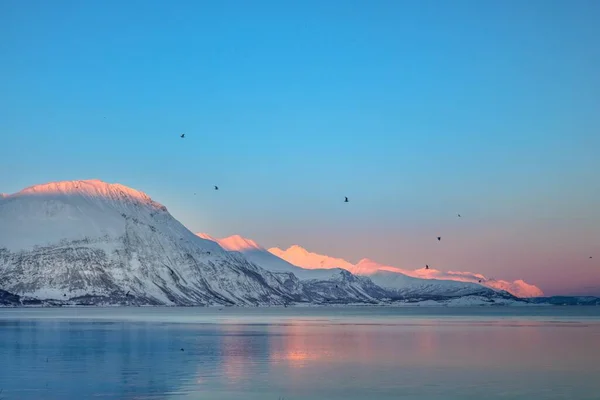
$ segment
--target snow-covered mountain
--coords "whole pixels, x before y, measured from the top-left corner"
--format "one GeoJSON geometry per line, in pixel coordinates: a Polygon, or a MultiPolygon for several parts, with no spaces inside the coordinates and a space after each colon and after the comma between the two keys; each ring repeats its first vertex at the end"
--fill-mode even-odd
{"type": "Polygon", "coordinates": [[[211,236],[205,233],[198,233],[197,236],[207,240],[211,240],[219,245],[224,249],[231,252],[237,252],[241,253],[250,261],[272,272],[294,273],[299,279],[327,279],[337,274],[340,269],[304,269],[290,263],[275,255],[256,243],[255,241],[236,235],[218,239],[211,236]]]}
{"type": "Polygon", "coordinates": [[[119,184],[110,184],[97,180],[84,180],[52,183],[34,186],[0,199],[0,289],[20,296],[101,304],[284,304],[295,300],[279,278],[249,262],[244,258],[224,250],[216,243],[196,236],[171,216],[165,207],[149,198],[146,194],[119,184]]]}
{"type": "Polygon", "coordinates": [[[492,289],[504,291],[508,292],[515,296],[522,298],[538,297],[543,295],[541,289],[534,285],[529,284],[521,280],[516,280],[512,282],[501,280],[491,279],[481,274],[469,272],[449,271],[445,272],[432,268],[423,268],[412,270],[383,265],[368,259],[362,259],[354,266],[353,273],[361,275],[370,275],[378,271],[387,271],[401,273],[410,277],[428,280],[444,280],[462,282],[476,283],[492,289]]]}
{"type": "Polygon", "coordinates": [[[277,248],[272,248],[267,251],[287,261],[303,268],[311,269],[316,264],[325,268],[333,268],[341,265],[350,272],[359,276],[369,277],[375,284],[391,292],[395,298],[436,298],[457,297],[470,295],[497,296],[497,291],[478,284],[467,282],[460,282],[449,280],[427,279],[412,277],[405,274],[399,268],[382,266],[376,262],[366,259],[361,260],[358,264],[354,265],[343,259],[330,257],[310,252],[296,245],[285,251],[277,248]]]}
{"type": "Polygon", "coordinates": [[[278,248],[270,248],[268,251],[276,256],[289,262],[294,265],[307,269],[318,269],[341,268],[352,272],[356,267],[351,263],[341,258],[336,258],[310,252],[298,245],[292,245],[285,251],[278,248]]]}
{"type": "Polygon", "coordinates": [[[216,242],[223,248],[231,252],[240,253],[249,261],[277,275],[291,274],[300,279],[299,290],[312,301],[325,302],[376,302],[380,299],[388,297],[390,294],[374,284],[369,278],[356,276],[341,268],[319,269],[305,269],[294,265],[276,256],[254,241],[237,235],[219,239],[213,237],[205,233],[197,233],[199,237],[216,242]]]}
{"type": "Polygon", "coordinates": [[[352,298],[361,299],[357,294],[364,293],[372,297],[382,299],[407,300],[425,300],[429,299],[440,300],[465,296],[478,296],[484,298],[511,299],[512,295],[474,283],[437,279],[425,279],[408,276],[404,274],[396,268],[382,266],[368,259],[361,260],[356,266],[342,259],[329,257],[309,252],[299,246],[291,246],[288,253],[278,249],[271,249],[267,250],[252,240],[236,235],[220,239],[215,238],[205,233],[198,233],[200,237],[217,242],[226,250],[242,253],[247,259],[259,266],[275,273],[291,273],[300,278],[308,290],[318,282],[322,289],[332,286],[331,281],[339,281],[340,275],[346,279],[346,286],[336,284],[336,288],[350,291],[345,296],[352,298]],[[278,253],[300,262],[295,265],[278,256],[278,253]]]}
{"type": "Polygon", "coordinates": [[[375,283],[379,284],[380,276],[385,276],[384,281],[390,280],[393,275],[380,273],[384,272],[393,273],[404,275],[393,280],[399,283],[393,286],[403,285],[409,282],[415,284],[420,281],[405,280],[405,276],[422,280],[430,280],[435,282],[422,282],[423,288],[430,287],[435,288],[442,285],[452,292],[465,287],[478,290],[482,286],[498,291],[505,291],[517,297],[525,298],[542,296],[543,292],[537,286],[529,284],[520,279],[512,282],[487,278],[484,275],[470,272],[442,271],[432,268],[422,268],[413,270],[384,265],[369,259],[362,259],[356,265],[342,259],[310,252],[296,244],[287,249],[271,248],[268,251],[292,264],[308,269],[315,268],[328,268],[341,267],[357,275],[370,277],[375,283]],[[465,282],[469,285],[460,285],[465,282]]]}
{"type": "Polygon", "coordinates": [[[144,305],[255,305],[303,303],[388,303],[395,300],[412,301],[454,301],[461,297],[470,296],[468,302],[497,303],[496,298],[514,302],[513,296],[472,283],[411,277],[364,260],[355,266],[340,259],[323,259],[297,246],[290,251],[302,255],[309,268],[302,268],[279,257],[275,250],[268,251],[254,241],[237,236],[221,239],[194,234],[171,216],[165,207],[141,192],[119,184],[110,184],[95,179],[52,183],[33,186],[14,194],[0,196],[0,305],[117,304],[144,305]]]}

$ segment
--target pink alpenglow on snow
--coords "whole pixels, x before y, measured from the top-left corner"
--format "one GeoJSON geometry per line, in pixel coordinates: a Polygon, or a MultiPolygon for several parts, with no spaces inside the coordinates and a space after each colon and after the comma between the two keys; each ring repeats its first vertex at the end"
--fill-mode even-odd
{"type": "Polygon", "coordinates": [[[206,233],[195,233],[198,237],[218,243],[221,247],[228,251],[233,251],[242,252],[250,250],[266,250],[254,241],[250,239],[245,238],[239,235],[233,235],[228,237],[222,238],[216,238],[206,233]]]}
{"type": "Polygon", "coordinates": [[[293,264],[306,269],[320,269],[341,268],[352,272],[354,265],[343,259],[339,258],[335,258],[314,253],[309,252],[305,249],[297,245],[293,245],[284,251],[278,248],[270,248],[268,251],[277,256],[293,264]]]}
{"type": "Polygon", "coordinates": [[[413,270],[384,265],[368,259],[362,259],[356,265],[345,260],[310,252],[300,246],[294,245],[285,250],[274,248],[268,249],[271,253],[293,264],[307,269],[322,268],[343,268],[357,275],[372,275],[379,271],[388,271],[403,274],[414,278],[448,280],[476,283],[495,289],[504,290],[518,297],[536,297],[543,296],[542,290],[536,286],[519,279],[512,282],[502,280],[490,279],[481,274],[470,272],[449,271],[445,272],[431,268],[422,268],[413,270]]]}
{"type": "Polygon", "coordinates": [[[109,183],[96,179],[91,179],[87,180],[83,180],[52,182],[28,187],[12,195],[3,195],[4,198],[27,196],[46,196],[50,197],[56,195],[73,195],[94,198],[100,198],[118,200],[129,199],[159,208],[165,209],[164,206],[154,201],[145,193],[117,183],[109,183]]]}
{"type": "MultiPolygon", "coordinates": [[[[400,268],[381,264],[367,258],[360,260],[357,264],[353,264],[341,258],[337,258],[310,252],[298,245],[294,245],[285,250],[277,248],[271,248],[267,250],[253,240],[237,235],[221,238],[217,238],[205,233],[196,233],[200,237],[217,243],[226,250],[245,253],[257,251],[270,253],[290,264],[305,270],[328,270],[342,268],[356,275],[370,276],[380,271],[386,271],[408,276],[412,278],[446,280],[475,283],[495,289],[504,290],[518,297],[533,297],[542,296],[543,292],[537,287],[520,280],[512,282],[501,280],[488,279],[484,275],[470,272],[459,272],[451,271],[445,272],[431,268],[427,269],[423,268],[414,270],[400,268]]],[[[255,260],[259,263],[265,259],[255,260]]]]}
{"type": "Polygon", "coordinates": [[[165,206],[153,200],[143,192],[118,184],[113,184],[95,180],[61,181],[35,185],[4,197],[0,201],[2,215],[0,219],[0,246],[12,251],[27,251],[36,246],[52,245],[57,238],[68,240],[85,240],[96,237],[119,237],[124,231],[129,221],[145,221],[150,224],[156,219],[168,219],[170,216],[165,206]]]}
{"type": "MultiPolygon", "coordinates": [[[[210,240],[216,241],[220,246],[229,251],[237,251],[241,252],[246,251],[250,249],[255,249],[259,250],[263,248],[254,241],[250,239],[244,238],[238,235],[234,235],[232,236],[220,239],[211,238],[210,240]]],[[[211,236],[204,234],[199,234],[199,236],[204,235],[209,237],[203,237],[207,239],[211,236]]]]}
{"type": "Polygon", "coordinates": [[[206,233],[196,233],[197,236],[203,239],[209,240],[215,242],[217,242],[217,239],[206,233]]]}

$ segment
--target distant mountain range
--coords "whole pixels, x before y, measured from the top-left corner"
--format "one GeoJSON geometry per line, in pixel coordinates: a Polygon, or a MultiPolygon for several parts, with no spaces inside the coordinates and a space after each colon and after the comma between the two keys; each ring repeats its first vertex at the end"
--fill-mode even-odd
{"type": "Polygon", "coordinates": [[[313,265],[310,254],[302,259],[289,256],[298,249],[283,251],[276,249],[267,250],[251,240],[236,236],[217,240],[205,234],[195,235],[172,217],[165,207],[149,198],[146,194],[119,184],[111,184],[96,180],[81,180],[49,183],[30,187],[15,194],[0,196],[0,305],[31,305],[52,306],[72,304],[91,305],[228,305],[252,306],[304,304],[382,304],[435,302],[439,304],[522,304],[526,303],[504,289],[468,281],[440,279],[433,273],[425,279],[386,267],[362,262],[356,265],[323,257],[313,265]]]}
{"type": "Polygon", "coordinates": [[[267,250],[252,240],[237,235],[220,239],[216,239],[205,233],[199,233],[198,236],[217,243],[226,250],[243,254],[246,259],[272,272],[290,272],[304,280],[329,279],[341,273],[347,273],[356,278],[361,278],[363,282],[376,285],[388,292],[389,297],[404,299],[444,299],[465,296],[473,296],[513,298],[505,292],[489,288],[476,283],[448,280],[415,278],[396,271],[389,271],[384,269],[356,267],[344,260],[310,253],[298,246],[293,246],[288,253],[277,249],[267,250]]]}
{"type": "MultiPolygon", "coordinates": [[[[457,272],[453,271],[445,272],[432,268],[422,268],[414,270],[400,268],[381,264],[367,258],[360,260],[357,264],[353,264],[343,259],[312,253],[297,245],[293,245],[286,250],[282,250],[278,248],[272,248],[268,251],[295,265],[305,268],[328,268],[338,266],[358,275],[369,276],[376,281],[378,275],[385,271],[423,280],[431,280],[435,279],[447,281],[468,282],[481,285],[493,289],[507,291],[515,296],[523,298],[543,296],[542,290],[535,286],[527,283],[522,280],[510,281],[490,279],[481,274],[470,272],[457,272]]],[[[383,275],[387,277],[391,275],[387,274],[383,275]]]]}

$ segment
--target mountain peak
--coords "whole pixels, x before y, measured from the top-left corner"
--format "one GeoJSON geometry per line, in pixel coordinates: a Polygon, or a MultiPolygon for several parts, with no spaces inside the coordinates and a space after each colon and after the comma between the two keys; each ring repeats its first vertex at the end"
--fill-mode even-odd
{"type": "Polygon", "coordinates": [[[250,239],[243,237],[239,235],[233,235],[228,237],[220,239],[219,244],[227,250],[232,251],[242,251],[246,250],[255,249],[261,250],[264,248],[259,245],[254,241],[250,239]]]}
{"type": "Polygon", "coordinates": [[[73,195],[96,198],[102,198],[112,200],[126,200],[135,201],[166,210],[166,207],[154,201],[145,193],[118,183],[109,183],[96,179],[89,179],[87,180],[59,181],[40,184],[28,187],[16,193],[4,197],[9,198],[28,196],[43,196],[66,195],[73,195]]]}
{"type": "Polygon", "coordinates": [[[156,209],[156,203],[143,193],[118,184],[110,184],[97,180],[58,182],[33,186],[0,201],[0,272],[2,276],[2,289],[22,296],[57,300],[62,303],[79,304],[80,298],[86,303],[101,304],[188,305],[283,304],[292,300],[292,295],[277,278],[243,258],[226,252],[216,243],[198,238],[166,211],[156,209]]]}
{"type": "Polygon", "coordinates": [[[294,265],[308,269],[322,269],[341,268],[350,271],[354,270],[354,265],[343,259],[337,258],[310,252],[298,245],[292,245],[286,250],[282,250],[278,248],[272,248],[268,251],[294,265]]]}
{"type": "Polygon", "coordinates": [[[203,239],[208,240],[215,242],[218,242],[218,240],[212,236],[206,233],[196,233],[196,237],[197,236],[203,239]]]}
{"type": "Polygon", "coordinates": [[[227,237],[219,239],[215,238],[209,234],[203,233],[197,233],[196,235],[200,238],[213,241],[217,243],[226,250],[231,251],[243,252],[249,250],[264,250],[264,248],[254,241],[250,239],[243,237],[239,235],[234,235],[227,237]]]}
{"type": "Polygon", "coordinates": [[[360,260],[359,261],[357,264],[373,264],[377,263],[377,262],[371,259],[367,258],[364,258],[360,260]]]}
{"type": "Polygon", "coordinates": [[[286,251],[292,254],[300,254],[305,255],[309,253],[306,249],[298,245],[293,245],[289,247],[288,248],[286,251]]]}

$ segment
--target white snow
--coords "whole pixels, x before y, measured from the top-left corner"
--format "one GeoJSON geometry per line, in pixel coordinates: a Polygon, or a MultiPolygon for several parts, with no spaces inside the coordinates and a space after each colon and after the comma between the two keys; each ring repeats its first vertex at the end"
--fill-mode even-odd
{"type": "Polygon", "coordinates": [[[484,286],[496,290],[506,291],[518,297],[536,297],[543,296],[543,292],[536,286],[519,279],[512,282],[487,278],[481,274],[469,272],[450,271],[446,272],[432,268],[408,269],[385,265],[366,258],[354,264],[342,259],[310,252],[296,244],[285,250],[278,248],[270,248],[268,251],[293,264],[308,269],[341,267],[357,275],[369,276],[374,280],[373,275],[381,271],[385,271],[423,280],[451,281],[467,283],[471,288],[473,284],[484,286]]]}
{"type": "Polygon", "coordinates": [[[236,259],[214,242],[196,236],[170,215],[165,207],[155,202],[142,192],[117,184],[111,184],[95,180],[83,180],[36,185],[0,199],[0,288],[19,295],[41,298],[62,299],[85,295],[105,295],[129,292],[161,304],[173,304],[167,293],[180,303],[189,304],[216,302],[226,304],[231,301],[236,304],[270,302],[281,305],[286,301],[280,295],[286,291],[274,276],[242,259],[236,259]],[[270,286],[266,286],[257,276],[262,276],[270,286]]]}
{"type": "Polygon", "coordinates": [[[314,269],[305,269],[294,265],[276,256],[254,241],[237,235],[219,239],[213,237],[205,233],[197,233],[198,237],[210,238],[229,251],[242,254],[249,261],[273,273],[279,273],[292,274],[301,280],[306,290],[314,295],[327,299],[331,299],[349,301],[353,300],[376,301],[376,297],[383,292],[381,288],[375,286],[368,278],[357,277],[342,268],[314,269]]]}
{"type": "MultiPolygon", "coordinates": [[[[198,237],[209,238],[219,244],[225,249],[243,254],[246,259],[269,271],[291,273],[305,281],[317,280],[324,281],[336,281],[342,279],[342,271],[368,278],[374,284],[389,291],[395,297],[448,296],[464,296],[480,294],[494,295],[493,290],[474,283],[430,278],[426,279],[409,276],[392,267],[384,267],[370,260],[364,259],[355,266],[346,261],[309,252],[299,246],[293,246],[291,252],[295,260],[301,260],[299,267],[277,256],[282,251],[267,250],[253,240],[236,235],[224,238],[216,238],[206,233],[197,233],[198,237]],[[321,266],[326,266],[327,268],[316,269],[312,268],[304,268],[314,262],[321,266]],[[344,269],[334,266],[343,265],[348,269],[344,269]]],[[[354,289],[364,293],[363,282],[353,285],[354,289]]]]}
{"type": "Polygon", "coordinates": [[[253,240],[236,235],[218,239],[211,236],[205,233],[196,233],[197,236],[208,240],[212,240],[228,251],[233,251],[241,253],[245,258],[259,266],[269,271],[283,273],[292,273],[302,280],[309,279],[316,279],[323,280],[330,279],[339,275],[341,269],[305,269],[292,264],[278,257],[261,246],[253,240]]]}
{"type": "Polygon", "coordinates": [[[410,296],[415,295],[449,295],[453,296],[470,294],[485,289],[481,286],[473,283],[458,282],[450,280],[439,280],[418,278],[409,276],[398,268],[381,266],[373,261],[366,259],[361,260],[356,266],[345,260],[309,252],[297,245],[285,251],[277,248],[272,248],[267,251],[294,264],[311,270],[315,264],[329,269],[339,265],[353,274],[369,277],[377,286],[396,291],[398,295],[410,296]]]}
{"type": "Polygon", "coordinates": [[[342,268],[352,272],[354,268],[354,265],[347,261],[340,258],[336,258],[309,252],[305,249],[297,245],[293,245],[284,251],[278,248],[270,248],[268,251],[280,258],[288,261],[293,264],[306,269],[319,269],[342,268]]]}
{"type": "Polygon", "coordinates": [[[119,303],[126,293],[146,304],[172,305],[177,304],[234,304],[238,305],[287,304],[291,301],[352,304],[377,303],[379,299],[436,296],[451,297],[477,295],[488,302],[497,293],[474,283],[435,279],[435,275],[428,271],[427,279],[408,275],[397,268],[383,266],[366,259],[355,265],[341,259],[311,253],[296,245],[285,251],[278,249],[267,250],[254,241],[237,235],[220,239],[204,234],[195,235],[172,217],[164,206],[154,201],[144,193],[119,184],[111,184],[96,180],[80,180],[35,185],[14,194],[0,197],[0,289],[26,297],[63,300],[81,296],[106,296],[105,304],[119,303]]]}

